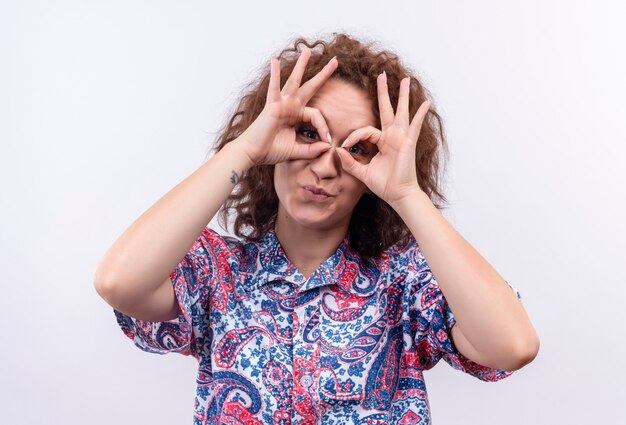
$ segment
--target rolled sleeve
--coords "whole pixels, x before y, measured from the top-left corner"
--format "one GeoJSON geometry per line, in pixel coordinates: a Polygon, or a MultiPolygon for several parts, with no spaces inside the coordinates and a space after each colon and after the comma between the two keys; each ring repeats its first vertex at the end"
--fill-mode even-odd
{"type": "Polygon", "coordinates": [[[210,294],[213,283],[230,273],[230,269],[219,252],[225,245],[221,236],[209,228],[205,228],[195,241],[190,249],[170,275],[179,309],[177,317],[173,320],[158,322],[137,319],[121,312],[117,309],[113,309],[118,324],[125,335],[132,340],[137,347],[146,352],[157,354],[177,353],[185,355],[191,355],[198,358],[210,328],[207,315],[209,307],[210,294]]]}
{"type": "MultiPolygon", "coordinates": [[[[415,239],[411,238],[400,255],[400,263],[407,273],[407,284],[411,287],[409,300],[411,315],[413,323],[411,327],[415,330],[415,344],[421,366],[425,370],[432,368],[443,358],[453,368],[464,372],[484,381],[495,381],[503,379],[513,374],[513,372],[491,368],[472,361],[457,350],[452,341],[452,328],[456,322],[455,317],[415,239]]],[[[508,283],[521,302],[521,295],[519,291],[508,283]]]]}
{"type": "Polygon", "coordinates": [[[454,315],[441,291],[437,290],[439,294],[436,300],[423,314],[430,323],[428,330],[425,336],[426,343],[430,346],[431,351],[437,353],[437,358],[442,358],[453,368],[469,374],[481,380],[489,382],[497,381],[505,378],[511,376],[513,372],[488,367],[477,363],[466,357],[455,348],[452,339],[452,327],[457,323],[454,315]]]}

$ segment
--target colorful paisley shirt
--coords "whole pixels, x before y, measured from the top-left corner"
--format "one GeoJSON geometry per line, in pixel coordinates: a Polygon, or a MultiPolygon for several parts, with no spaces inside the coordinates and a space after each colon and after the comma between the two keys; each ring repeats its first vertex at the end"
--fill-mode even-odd
{"type": "MultiPolygon", "coordinates": [[[[366,262],[350,247],[347,235],[333,254],[307,279],[288,260],[272,228],[256,243],[218,234],[207,226],[170,276],[179,306],[179,316],[171,321],[155,322],[136,319],[113,309],[122,332],[141,350],[155,354],[178,353],[195,357],[199,363],[193,424],[328,424],[431,424],[431,418],[423,372],[431,368],[442,358],[453,367],[484,381],[498,381],[513,373],[479,365],[458,352],[452,343],[451,332],[455,319],[415,239],[410,237],[388,248],[376,262],[366,262]]],[[[521,293],[511,286],[520,302],[521,293]]]]}

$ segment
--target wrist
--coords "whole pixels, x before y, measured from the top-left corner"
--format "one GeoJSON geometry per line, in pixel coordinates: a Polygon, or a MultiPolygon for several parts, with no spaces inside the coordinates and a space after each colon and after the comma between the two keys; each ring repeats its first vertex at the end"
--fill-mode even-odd
{"type": "Polygon", "coordinates": [[[257,165],[257,162],[251,153],[250,150],[251,143],[249,135],[245,131],[235,139],[225,145],[223,149],[227,149],[234,157],[242,172],[247,170],[257,165]]]}
{"type": "Polygon", "coordinates": [[[249,155],[245,141],[244,141],[240,135],[239,137],[225,145],[220,151],[225,158],[225,166],[229,163],[235,172],[240,176],[244,172],[256,165],[254,161],[249,155]]]}
{"type": "Polygon", "coordinates": [[[407,192],[405,195],[398,199],[390,205],[402,219],[411,211],[412,211],[421,204],[427,203],[432,205],[432,202],[425,192],[423,192],[420,188],[416,186],[416,187],[407,192]]]}

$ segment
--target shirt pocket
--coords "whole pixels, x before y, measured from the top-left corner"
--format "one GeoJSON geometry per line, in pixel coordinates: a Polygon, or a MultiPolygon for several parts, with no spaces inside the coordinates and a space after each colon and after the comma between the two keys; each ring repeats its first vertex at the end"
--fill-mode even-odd
{"type": "Polygon", "coordinates": [[[321,401],[330,405],[343,404],[359,404],[368,409],[386,410],[390,407],[399,382],[400,361],[403,350],[402,326],[388,330],[384,321],[372,324],[358,332],[344,345],[330,344],[321,337],[320,342],[320,360],[319,395],[321,401]]]}

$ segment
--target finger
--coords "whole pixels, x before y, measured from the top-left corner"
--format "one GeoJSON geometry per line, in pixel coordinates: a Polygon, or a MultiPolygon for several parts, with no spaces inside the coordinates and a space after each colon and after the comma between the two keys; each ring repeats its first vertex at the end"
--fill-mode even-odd
{"type": "Polygon", "coordinates": [[[311,107],[305,107],[303,113],[303,121],[308,122],[313,124],[317,130],[322,140],[332,146],[332,139],[330,135],[329,129],[325,120],[323,116],[319,110],[315,108],[311,107]]]}
{"type": "Polygon", "coordinates": [[[317,157],[331,148],[330,144],[320,141],[308,144],[298,144],[294,145],[293,149],[290,155],[289,159],[313,159],[317,157]]]}
{"type": "Polygon", "coordinates": [[[431,100],[425,100],[420,106],[418,110],[412,120],[409,130],[408,135],[411,140],[416,143],[420,133],[423,122],[430,108],[431,104],[431,100]]]}
{"type": "Polygon", "coordinates": [[[401,127],[405,128],[409,126],[409,113],[408,109],[409,101],[409,91],[410,79],[411,78],[407,77],[401,80],[399,91],[398,105],[394,122],[401,127]]]}
{"type": "Polygon", "coordinates": [[[307,64],[311,54],[311,50],[307,47],[304,47],[293,69],[291,74],[287,80],[283,89],[283,94],[290,94],[295,92],[300,86],[302,77],[307,64]]]}
{"type": "Polygon", "coordinates": [[[355,130],[347,137],[341,145],[341,149],[342,148],[346,149],[354,145],[360,141],[366,140],[374,144],[378,143],[382,134],[381,130],[380,130],[375,127],[371,126],[367,126],[355,130]]]}
{"type": "Polygon", "coordinates": [[[336,149],[343,169],[347,172],[363,182],[364,182],[366,174],[367,165],[363,164],[359,162],[350,155],[346,150],[342,148],[336,149]]]}
{"type": "Polygon", "coordinates": [[[383,130],[389,126],[393,123],[394,115],[393,107],[392,107],[389,96],[387,82],[387,77],[385,72],[384,72],[378,76],[377,81],[377,93],[380,115],[381,122],[381,126],[383,130]]]}
{"type": "Polygon", "coordinates": [[[270,65],[270,79],[268,88],[267,99],[267,103],[271,102],[276,101],[280,98],[280,61],[276,58],[272,58],[270,65]]]}
{"type": "Polygon", "coordinates": [[[338,65],[338,60],[334,56],[315,76],[302,85],[298,91],[297,96],[302,100],[303,104],[307,104],[308,102],[319,89],[330,77],[336,69],[338,65]]]}

